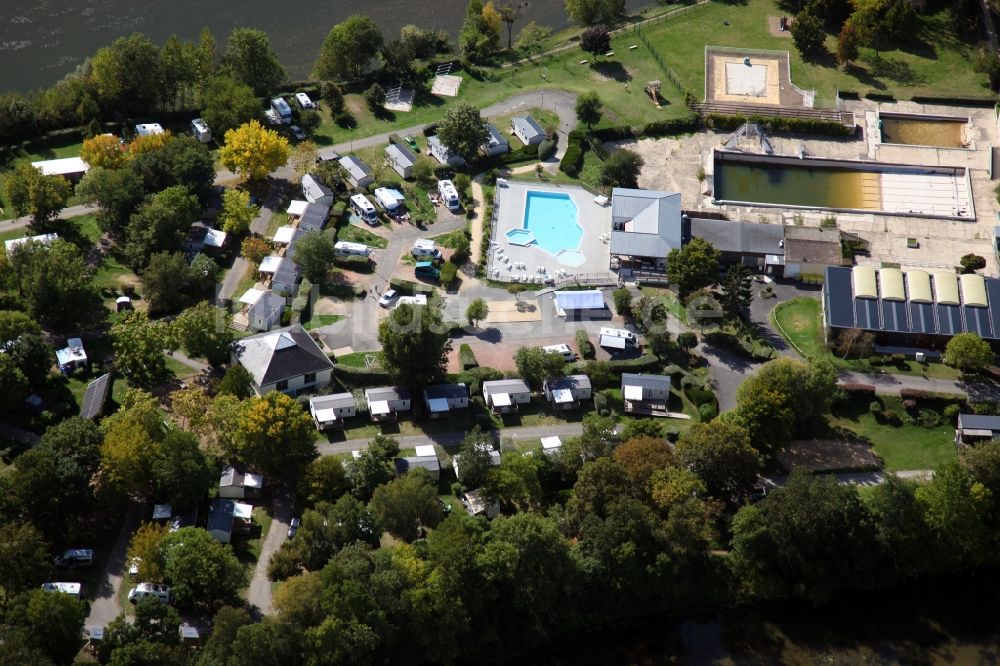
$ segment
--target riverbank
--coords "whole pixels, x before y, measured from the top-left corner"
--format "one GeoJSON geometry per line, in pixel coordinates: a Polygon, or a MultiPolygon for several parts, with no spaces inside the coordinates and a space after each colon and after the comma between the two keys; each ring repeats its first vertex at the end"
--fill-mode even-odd
{"type": "Polygon", "coordinates": [[[560,639],[516,661],[544,664],[641,664],[645,665],[672,664],[918,664],[928,666],[959,666],[994,663],[1000,648],[1000,584],[995,569],[915,581],[895,589],[870,592],[843,592],[822,607],[796,602],[761,603],[688,614],[656,615],[589,630],[560,639]]]}

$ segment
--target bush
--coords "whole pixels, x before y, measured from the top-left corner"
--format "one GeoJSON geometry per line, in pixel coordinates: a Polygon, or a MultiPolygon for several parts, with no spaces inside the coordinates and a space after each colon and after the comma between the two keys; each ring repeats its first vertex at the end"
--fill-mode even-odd
{"type": "Polygon", "coordinates": [[[667,120],[656,121],[646,124],[642,129],[642,135],[649,137],[658,137],[692,132],[698,129],[701,125],[700,119],[696,114],[692,114],[685,117],[667,120]]]}
{"type": "Polygon", "coordinates": [[[441,267],[439,280],[442,285],[450,285],[456,279],[458,268],[455,264],[449,261],[444,263],[441,267]]]}
{"type": "Polygon", "coordinates": [[[479,366],[473,352],[468,344],[460,344],[459,353],[459,357],[463,372],[479,366]]]}
{"type": "Polygon", "coordinates": [[[711,113],[705,117],[706,125],[713,128],[725,130],[733,130],[748,122],[760,124],[770,131],[781,131],[795,133],[806,133],[837,136],[853,136],[856,128],[846,126],[834,121],[810,118],[781,117],[765,116],[754,114],[748,116],[711,113]]]}
{"type": "Polygon", "coordinates": [[[970,253],[961,257],[960,262],[963,273],[972,273],[986,267],[986,261],[983,257],[970,253]]]}
{"type": "Polygon", "coordinates": [[[900,391],[900,397],[905,400],[910,399],[916,400],[921,399],[925,399],[931,397],[931,393],[927,391],[919,389],[902,388],[900,391]]]}
{"type": "Polygon", "coordinates": [[[714,403],[704,403],[699,408],[699,418],[701,422],[708,422],[717,416],[718,410],[714,403]]]}
{"type": "Polygon", "coordinates": [[[943,412],[943,418],[950,423],[954,424],[958,415],[961,411],[961,405],[953,403],[944,407],[943,412]]]}
{"type": "Polygon", "coordinates": [[[573,130],[568,134],[567,143],[567,149],[560,163],[560,170],[568,175],[572,177],[576,177],[582,168],[584,148],[586,137],[584,133],[578,130],[573,130]]]}
{"type": "Polygon", "coordinates": [[[581,358],[590,360],[595,358],[596,355],[594,346],[589,339],[587,332],[583,329],[576,330],[576,341],[579,353],[581,358]]]}
{"type": "Polygon", "coordinates": [[[270,581],[282,581],[302,573],[302,563],[300,559],[290,546],[290,541],[287,547],[281,548],[273,553],[268,563],[267,572],[267,576],[270,581]]]}
{"type": "Polygon", "coordinates": [[[643,356],[633,359],[627,359],[613,360],[609,362],[609,366],[615,373],[649,371],[660,368],[660,359],[655,354],[644,354],[643,356]]]}
{"type": "Polygon", "coordinates": [[[583,372],[588,375],[594,388],[602,388],[614,386],[618,384],[618,378],[613,374],[609,361],[602,361],[590,360],[583,364],[583,372]]]}
{"type": "Polygon", "coordinates": [[[537,149],[537,154],[539,161],[545,161],[555,155],[557,148],[557,142],[553,139],[547,139],[538,144],[537,149]]]}
{"type": "Polygon", "coordinates": [[[919,414],[918,420],[921,426],[928,429],[936,427],[941,424],[941,415],[937,412],[931,409],[922,409],[919,414]]]}
{"type": "Polygon", "coordinates": [[[433,136],[437,134],[438,123],[433,123],[423,128],[422,132],[425,137],[433,136]]]}
{"type": "Polygon", "coordinates": [[[883,410],[883,405],[878,401],[876,400],[869,403],[869,413],[877,418],[882,414],[883,410]]]}
{"type": "Polygon", "coordinates": [[[680,434],[680,430],[675,426],[667,426],[665,429],[665,434],[666,438],[669,442],[674,443],[678,441],[680,434]]]}
{"type": "Polygon", "coordinates": [[[607,396],[600,392],[594,394],[594,406],[596,411],[600,412],[608,409],[608,401],[607,396]]]}
{"type": "Polygon", "coordinates": [[[689,331],[681,332],[677,337],[677,342],[678,346],[687,351],[692,349],[697,346],[698,342],[696,334],[689,331]]]}
{"type": "Polygon", "coordinates": [[[711,390],[701,387],[690,387],[685,390],[688,397],[695,405],[700,407],[707,404],[711,404],[715,402],[715,395],[711,390]]]}
{"type": "Polygon", "coordinates": [[[449,179],[454,173],[454,167],[448,164],[439,164],[434,166],[433,171],[434,177],[439,180],[449,179]]]}
{"type": "Polygon", "coordinates": [[[333,119],[338,126],[342,128],[353,129],[357,124],[355,117],[349,111],[341,111],[334,114],[333,119]]]}
{"type": "Polygon", "coordinates": [[[482,367],[477,367],[462,372],[458,377],[457,382],[464,383],[468,386],[471,395],[475,396],[481,395],[482,381],[491,381],[505,378],[503,373],[492,368],[482,367]]]}
{"type": "Polygon", "coordinates": [[[326,81],[320,85],[320,97],[328,104],[332,117],[344,111],[344,100],[343,91],[338,83],[326,81]]]}
{"type": "Polygon", "coordinates": [[[403,295],[430,294],[434,292],[434,288],[430,286],[398,278],[392,278],[389,282],[390,287],[396,290],[403,295]]]}
{"type": "Polygon", "coordinates": [[[891,410],[885,410],[883,413],[883,421],[888,424],[893,426],[897,426],[901,425],[901,420],[898,414],[891,410]]]}
{"type": "Polygon", "coordinates": [[[904,409],[908,411],[916,408],[917,404],[916,400],[912,399],[903,400],[903,405],[904,409]]]}
{"type": "Polygon", "coordinates": [[[350,388],[361,387],[379,386],[391,382],[391,376],[389,372],[379,367],[366,368],[336,364],[333,369],[333,376],[339,380],[343,385],[350,388]]]}

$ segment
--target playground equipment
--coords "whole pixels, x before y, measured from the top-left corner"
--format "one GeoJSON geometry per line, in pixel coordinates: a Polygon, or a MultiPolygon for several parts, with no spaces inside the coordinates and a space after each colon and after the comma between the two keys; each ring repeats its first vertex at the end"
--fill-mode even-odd
{"type": "Polygon", "coordinates": [[[659,100],[660,95],[661,83],[659,80],[654,80],[646,83],[645,88],[645,92],[650,95],[650,96],[657,109],[661,108],[659,100]]]}

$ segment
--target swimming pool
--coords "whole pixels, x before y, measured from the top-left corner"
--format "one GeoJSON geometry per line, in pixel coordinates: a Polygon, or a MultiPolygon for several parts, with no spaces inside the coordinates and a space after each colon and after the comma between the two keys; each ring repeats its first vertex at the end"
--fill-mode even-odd
{"type": "Polygon", "coordinates": [[[575,250],[578,246],[583,235],[583,230],[578,224],[578,210],[570,195],[565,193],[535,191],[529,190],[526,194],[526,200],[523,227],[534,235],[536,245],[552,255],[558,255],[561,251],[570,249],[575,250]]]}

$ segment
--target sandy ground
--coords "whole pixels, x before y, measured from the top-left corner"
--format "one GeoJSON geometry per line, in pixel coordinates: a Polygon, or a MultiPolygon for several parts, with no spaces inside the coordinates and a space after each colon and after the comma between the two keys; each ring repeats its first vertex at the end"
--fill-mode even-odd
{"type": "Polygon", "coordinates": [[[533,301],[488,301],[489,313],[485,323],[500,323],[517,322],[540,321],[542,317],[541,310],[533,301]]]}

